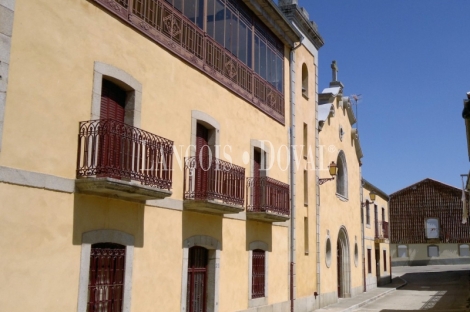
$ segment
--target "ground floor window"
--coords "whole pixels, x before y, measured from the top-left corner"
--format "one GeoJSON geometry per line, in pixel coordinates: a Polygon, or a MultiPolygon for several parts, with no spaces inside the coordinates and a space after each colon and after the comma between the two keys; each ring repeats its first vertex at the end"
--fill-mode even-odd
{"type": "Polygon", "coordinates": [[[403,258],[407,257],[407,253],[408,249],[406,245],[398,245],[398,249],[397,247],[398,252],[398,256],[399,258],[403,258]]]}
{"type": "Polygon", "coordinates": [[[371,249],[367,249],[367,257],[368,269],[368,273],[372,273],[372,267],[371,262],[372,264],[371,253],[371,249]]]}
{"type": "Polygon", "coordinates": [[[387,263],[386,250],[383,250],[383,260],[384,268],[384,272],[387,271],[387,263]]]}
{"type": "Polygon", "coordinates": [[[92,245],[91,249],[90,260],[87,312],[115,312],[122,311],[124,283],[125,269],[125,246],[119,244],[109,243],[98,243],[92,245]]]}
{"type": "Polygon", "coordinates": [[[459,253],[461,257],[463,257],[470,256],[469,245],[465,244],[459,246],[459,253]]]}
{"type": "Polygon", "coordinates": [[[195,246],[189,249],[188,270],[187,298],[187,307],[189,312],[205,312],[206,310],[207,273],[208,257],[208,250],[202,247],[195,246]]]}
{"type": "Polygon", "coordinates": [[[252,299],[258,298],[265,297],[265,251],[260,249],[256,249],[252,251],[252,299]]]}
{"type": "Polygon", "coordinates": [[[439,255],[439,250],[438,246],[434,245],[430,245],[429,247],[428,245],[428,257],[438,257],[439,255]]]}

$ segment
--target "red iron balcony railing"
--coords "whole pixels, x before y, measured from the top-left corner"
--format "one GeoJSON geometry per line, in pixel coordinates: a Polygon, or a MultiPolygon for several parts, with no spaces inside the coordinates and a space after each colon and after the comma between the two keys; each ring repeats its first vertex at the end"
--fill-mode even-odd
{"type": "Polygon", "coordinates": [[[172,185],[172,173],[173,141],[164,138],[124,123],[109,119],[86,121],[79,123],[77,170],[77,178],[90,177],[106,177],[124,180],[134,180],[148,186],[170,190],[172,185]]]}
{"type": "Polygon", "coordinates": [[[286,216],[290,216],[289,193],[289,185],[268,177],[251,177],[247,179],[247,212],[268,212],[286,216]]]}
{"type": "Polygon", "coordinates": [[[184,178],[185,176],[184,193],[185,199],[196,200],[219,200],[226,204],[237,205],[244,206],[245,170],[244,168],[216,158],[202,157],[190,157],[185,159],[185,169],[184,178]]]}
{"type": "Polygon", "coordinates": [[[385,221],[379,221],[381,222],[376,222],[375,231],[375,238],[384,239],[388,239],[389,237],[389,223],[385,221]]]}

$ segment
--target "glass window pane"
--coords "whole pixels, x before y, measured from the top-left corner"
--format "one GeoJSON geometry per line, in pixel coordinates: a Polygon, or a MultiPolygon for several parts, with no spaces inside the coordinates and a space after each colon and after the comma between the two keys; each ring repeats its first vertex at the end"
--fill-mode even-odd
{"type": "Polygon", "coordinates": [[[234,55],[238,56],[237,45],[238,47],[238,17],[234,14],[232,12],[231,25],[231,46],[230,50],[234,55]]]}
{"type": "Polygon", "coordinates": [[[243,63],[247,64],[247,26],[241,21],[240,20],[239,27],[239,32],[238,49],[237,54],[238,52],[238,57],[243,63]]]}
{"type": "Polygon", "coordinates": [[[278,91],[283,92],[283,58],[276,56],[277,63],[276,68],[276,82],[277,80],[276,86],[278,91]]]}
{"type": "Polygon", "coordinates": [[[215,38],[214,30],[215,22],[215,0],[207,0],[207,29],[206,31],[209,36],[213,38],[215,38]]]}
{"type": "Polygon", "coordinates": [[[231,50],[232,42],[231,31],[232,23],[231,19],[232,13],[228,8],[226,8],[225,13],[225,40],[224,47],[226,48],[230,51],[231,50]]]}
{"type": "Polygon", "coordinates": [[[224,4],[220,0],[216,0],[215,7],[215,40],[224,47],[224,17],[225,19],[224,4]]]}
{"type": "Polygon", "coordinates": [[[407,246],[405,245],[399,245],[398,248],[398,256],[399,258],[403,258],[407,257],[407,246]]]}
{"type": "Polygon", "coordinates": [[[262,41],[260,43],[260,54],[259,58],[260,62],[259,68],[260,66],[260,74],[262,78],[267,79],[266,65],[267,51],[266,43],[262,41]]]}
{"type": "Polygon", "coordinates": [[[434,218],[432,219],[427,219],[426,222],[426,232],[427,238],[439,238],[439,224],[438,219],[434,219],[434,218]]]}
{"type": "Polygon", "coordinates": [[[468,245],[460,245],[460,256],[470,256],[470,252],[469,247],[468,245]]]}
{"type": "Polygon", "coordinates": [[[183,2],[182,4],[183,0],[173,0],[174,7],[180,11],[182,12],[183,2]]]}
{"type": "Polygon", "coordinates": [[[259,37],[255,35],[255,47],[254,66],[255,72],[259,75],[261,75],[260,68],[260,41],[259,37]]]}
{"type": "Polygon", "coordinates": [[[201,29],[203,29],[204,10],[204,0],[193,0],[197,2],[196,17],[196,22],[197,26],[201,29]]]}
{"type": "Polygon", "coordinates": [[[251,29],[248,29],[247,32],[247,64],[251,69],[252,67],[252,42],[253,38],[251,29]]]}
{"type": "Polygon", "coordinates": [[[183,14],[187,17],[194,23],[196,22],[196,8],[197,2],[194,0],[184,0],[184,10],[183,14]]]}

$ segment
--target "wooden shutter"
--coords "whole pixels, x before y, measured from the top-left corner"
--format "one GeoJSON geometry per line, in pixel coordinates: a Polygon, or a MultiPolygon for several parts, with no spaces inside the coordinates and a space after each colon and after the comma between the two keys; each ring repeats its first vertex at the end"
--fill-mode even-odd
{"type": "Polygon", "coordinates": [[[88,293],[87,312],[118,312],[122,311],[123,292],[124,288],[125,258],[125,246],[109,243],[101,243],[92,245],[90,257],[89,283],[88,288],[88,293]]]}
{"type": "Polygon", "coordinates": [[[125,110],[126,92],[115,84],[107,80],[103,80],[102,85],[101,96],[100,119],[112,119],[120,122],[124,122],[125,110]]]}
{"type": "Polygon", "coordinates": [[[208,136],[209,132],[207,128],[206,128],[200,124],[197,124],[196,139],[196,161],[195,184],[195,199],[206,199],[207,195],[208,187],[208,169],[210,165],[209,162],[209,153],[208,136]]]}
{"type": "Polygon", "coordinates": [[[206,312],[206,301],[207,279],[208,250],[202,247],[195,246],[189,249],[188,270],[187,299],[187,312],[206,312]]]}
{"type": "Polygon", "coordinates": [[[107,80],[103,80],[101,93],[100,120],[110,120],[104,123],[100,130],[99,156],[97,172],[97,176],[105,176],[121,179],[120,171],[122,171],[123,159],[122,143],[123,139],[122,128],[120,123],[124,123],[125,109],[126,92],[115,84],[107,80]]]}
{"type": "Polygon", "coordinates": [[[256,249],[252,251],[252,299],[256,298],[265,297],[265,250],[256,249]]]}
{"type": "Polygon", "coordinates": [[[263,193],[262,184],[260,180],[261,176],[261,153],[260,151],[255,149],[254,151],[253,158],[253,173],[254,177],[253,190],[253,210],[256,211],[261,211],[262,201],[262,195],[263,193]]]}

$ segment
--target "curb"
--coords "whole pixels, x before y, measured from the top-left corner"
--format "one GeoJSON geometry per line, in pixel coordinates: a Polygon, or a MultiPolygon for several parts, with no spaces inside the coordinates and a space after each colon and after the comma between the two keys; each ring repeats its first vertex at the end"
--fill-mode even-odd
{"type": "Polygon", "coordinates": [[[342,312],[351,312],[372,302],[377,300],[382,297],[391,293],[407,285],[408,283],[407,281],[400,277],[395,277],[403,281],[404,282],[400,285],[396,287],[386,291],[362,302],[349,307],[348,308],[341,311],[342,312]]]}

